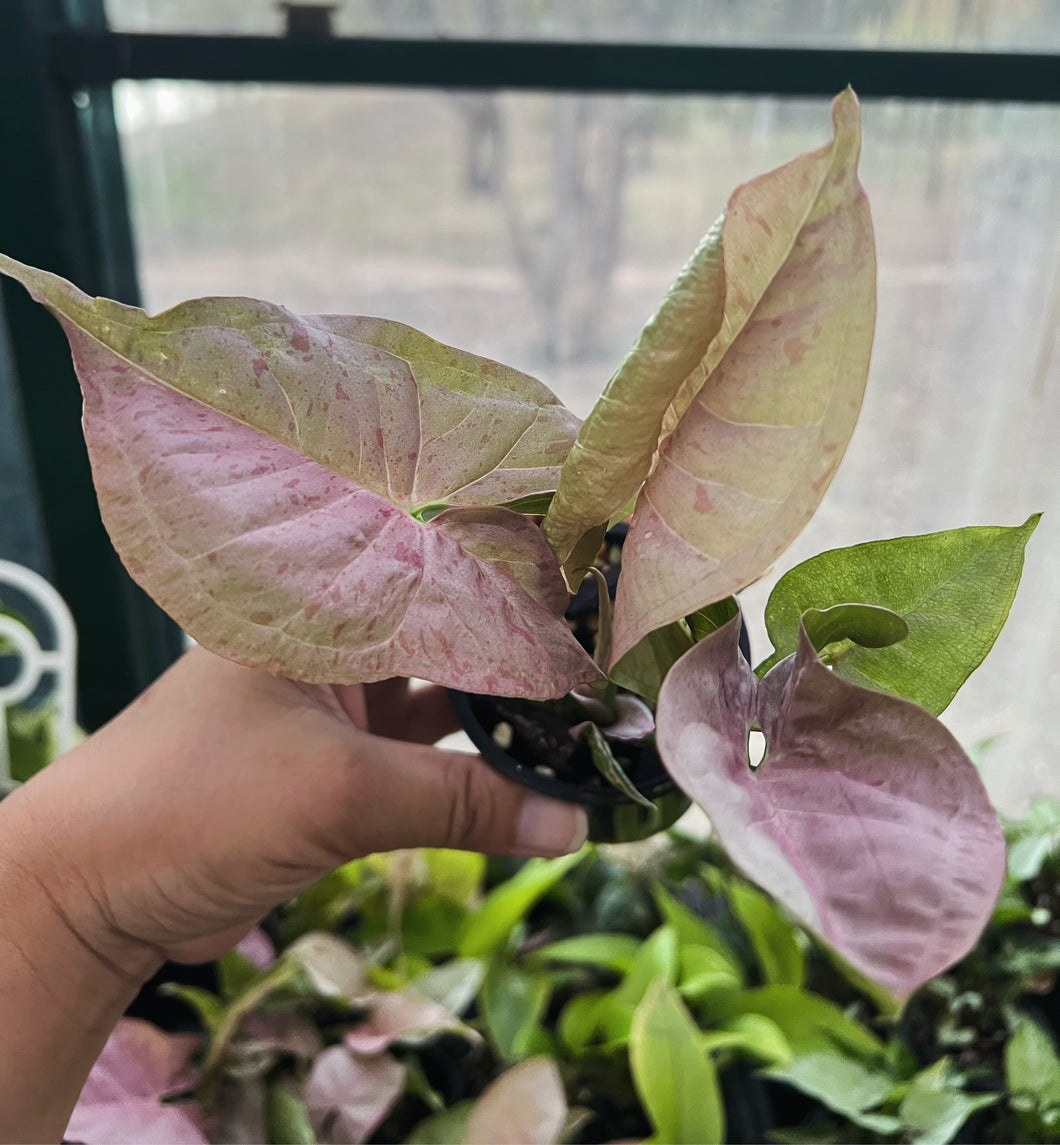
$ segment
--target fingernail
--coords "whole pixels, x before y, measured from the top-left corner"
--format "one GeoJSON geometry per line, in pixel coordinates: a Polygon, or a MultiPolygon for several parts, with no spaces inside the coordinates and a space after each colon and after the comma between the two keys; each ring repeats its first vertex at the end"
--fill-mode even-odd
{"type": "Polygon", "coordinates": [[[520,850],[539,855],[560,855],[576,851],[585,843],[588,833],[588,819],[584,808],[577,805],[534,795],[526,798],[521,812],[517,834],[516,845],[520,850]]]}

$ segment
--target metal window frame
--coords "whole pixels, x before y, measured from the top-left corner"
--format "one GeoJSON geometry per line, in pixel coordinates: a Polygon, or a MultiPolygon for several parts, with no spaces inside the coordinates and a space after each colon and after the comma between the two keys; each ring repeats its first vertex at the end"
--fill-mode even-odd
{"type": "MultiPolygon", "coordinates": [[[[7,174],[0,182],[0,250],[73,279],[84,289],[134,304],[139,301],[135,256],[110,85],[120,79],[656,93],[824,96],[851,84],[862,96],[970,101],[1060,102],[1060,56],[1029,53],[845,50],[595,43],[116,34],[107,28],[102,0],[5,0],[0,5],[0,96],[9,112],[0,118],[0,148],[7,174]]],[[[0,283],[0,304],[7,319],[16,383],[25,413],[34,474],[42,503],[56,586],[71,606],[80,634],[81,717],[90,730],[112,717],[180,653],[180,632],[134,584],[121,566],[100,521],[80,426],[80,396],[65,339],[54,321],[10,281],[0,283]]]]}

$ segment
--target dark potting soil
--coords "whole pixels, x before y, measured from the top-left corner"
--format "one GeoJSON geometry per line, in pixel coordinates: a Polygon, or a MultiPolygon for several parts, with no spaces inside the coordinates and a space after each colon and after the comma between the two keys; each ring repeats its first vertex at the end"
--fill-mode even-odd
{"type": "MultiPolygon", "coordinates": [[[[586,718],[579,713],[559,710],[559,706],[573,705],[573,701],[557,701],[557,708],[519,699],[475,695],[470,697],[472,711],[487,732],[493,737],[499,724],[507,724],[511,729],[511,744],[502,749],[521,766],[581,786],[609,786],[596,769],[587,743],[570,735],[570,728],[586,718]]],[[[661,767],[658,756],[650,741],[627,742],[611,740],[609,744],[615,757],[629,778],[639,786],[661,775],[661,767]]]]}

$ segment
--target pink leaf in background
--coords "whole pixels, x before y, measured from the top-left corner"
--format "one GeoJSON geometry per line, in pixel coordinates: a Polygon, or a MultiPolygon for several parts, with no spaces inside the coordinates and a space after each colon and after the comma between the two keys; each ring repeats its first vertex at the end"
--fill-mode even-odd
{"type": "Polygon", "coordinates": [[[487,1088],[472,1109],[464,1134],[464,1145],[555,1145],[559,1140],[568,1109],[562,1082],[555,1062],[546,1057],[537,1057],[521,1063],[504,1073],[487,1088]]]}
{"type": "Polygon", "coordinates": [[[239,943],[236,948],[237,952],[258,969],[267,969],[275,959],[276,954],[274,946],[267,934],[259,927],[254,927],[239,943]]]}
{"type": "Polygon", "coordinates": [[[868,202],[856,176],[861,140],[859,108],[849,90],[833,101],[834,142],[738,188],[730,199],[721,232],[725,287],[724,319],[699,368],[691,373],[670,417],[670,436],[661,442],[657,466],[642,488],[623,551],[623,569],[616,597],[612,662],[616,662],[647,633],[739,590],[759,578],[809,521],[834,475],[856,422],[867,376],[875,316],[875,252],[868,202]]]}
{"type": "Polygon", "coordinates": [[[976,769],[947,729],[928,712],[903,699],[854,685],[826,669],[803,631],[796,655],[784,661],[759,682],[738,651],[739,617],[696,645],[672,669],[659,693],[657,743],[667,769],[684,791],[702,806],[730,857],[749,876],[855,967],[901,999],[969,951],[988,920],[1004,875],[1005,851],[1001,829],[976,769]],[[764,761],[752,772],[747,755],[747,735],[757,721],[768,745],[764,761]]]}
{"type": "Polygon", "coordinates": [[[161,1099],[186,1091],[194,1085],[197,1075],[187,1066],[200,1041],[192,1035],[170,1035],[137,1018],[120,1020],[87,1078],[64,1135],[68,1141],[97,1145],[206,1145],[200,1108],[190,1102],[161,1105],[161,1099]]]}
{"type": "Polygon", "coordinates": [[[324,1050],[315,1060],[305,1087],[304,1097],[314,1129],[322,1142],[351,1145],[359,1145],[368,1138],[387,1115],[403,1091],[406,1068],[389,1055],[361,1056],[351,1053],[345,1046],[337,1045],[324,1050]]]}
{"type": "Polygon", "coordinates": [[[365,1020],[345,1034],[344,1041],[348,1048],[359,1054],[375,1054],[386,1050],[393,1042],[418,1034],[428,1034],[445,1030],[460,1032],[475,1040],[479,1040],[479,1035],[464,1024],[443,1005],[418,993],[413,988],[399,991],[380,993],[371,1000],[369,1013],[365,1020]]]}
{"type": "Polygon", "coordinates": [[[550,698],[600,674],[561,619],[566,599],[559,567],[537,528],[523,516],[488,503],[550,491],[577,431],[577,421],[540,382],[494,362],[452,349],[398,323],[332,316],[297,317],[280,307],[246,298],[191,301],[151,319],[138,309],[88,297],[63,280],[0,256],[0,271],[13,275],[60,318],[71,344],[85,399],[84,427],[102,514],[115,546],[133,575],[200,644],[231,659],[311,682],[351,683],[404,675],[477,691],[550,698]]]}

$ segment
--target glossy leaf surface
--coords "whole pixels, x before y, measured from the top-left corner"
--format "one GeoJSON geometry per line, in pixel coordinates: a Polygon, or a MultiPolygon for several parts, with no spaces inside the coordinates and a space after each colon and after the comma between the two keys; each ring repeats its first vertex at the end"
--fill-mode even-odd
{"type": "Polygon", "coordinates": [[[16,278],[56,314],[68,335],[85,398],[84,427],[102,514],[115,546],[133,575],[199,643],[229,658],[307,681],[343,683],[410,674],[475,691],[551,698],[598,674],[561,619],[567,598],[555,560],[535,525],[515,512],[490,506],[553,488],[578,422],[542,384],[518,372],[440,344],[402,324],[339,316],[298,316],[269,303],[237,298],[190,301],[155,317],[104,299],[91,299],[63,280],[0,256],[0,270],[16,278]]]}
{"type": "Polygon", "coordinates": [[[664,762],[677,783],[704,808],[729,856],[743,871],[858,970],[900,999],[967,952],[986,923],[1001,885],[1005,863],[1003,835],[975,767],[942,724],[912,703],[849,683],[824,667],[804,633],[796,653],[759,682],[738,651],[739,619],[735,619],[688,652],[668,676],[659,698],[657,743],[664,762]],[[759,725],[769,747],[766,761],[753,772],[747,759],[747,732],[759,725]]]}
{"type": "Polygon", "coordinates": [[[623,573],[617,594],[613,654],[616,661],[646,633],[735,592],[757,579],[792,541],[812,515],[836,471],[858,416],[867,373],[875,316],[875,253],[868,204],[855,174],[861,141],[859,109],[849,90],[833,101],[834,142],[741,187],[731,197],[722,228],[725,299],[724,320],[695,380],[684,390],[675,412],[680,422],[660,447],[658,464],[641,491],[623,552],[623,573]]]}
{"type": "Polygon", "coordinates": [[[1021,577],[1025,547],[1041,516],[1033,515],[1021,527],[973,527],[874,542],[818,554],[787,572],[774,587],[765,609],[766,628],[776,651],[758,670],[760,675],[796,649],[800,616],[807,609],[828,609],[840,603],[857,602],[881,606],[896,613],[908,625],[908,635],[892,647],[868,648],[849,643],[831,652],[835,672],[851,682],[904,696],[937,715],[944,710],[971,672],[983,661],[1005,623],[1021,577]]]}

